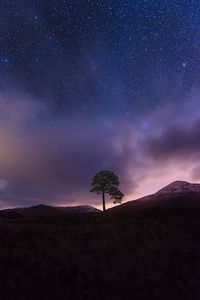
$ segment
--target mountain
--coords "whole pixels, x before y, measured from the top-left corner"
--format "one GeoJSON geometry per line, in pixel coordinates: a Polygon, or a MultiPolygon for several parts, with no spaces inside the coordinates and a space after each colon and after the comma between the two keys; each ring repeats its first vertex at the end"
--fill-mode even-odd
{"type": "Polygon", "coordinates": [[[18,208],[1,210],[0,213],[0,220],[12,219],[13,220],[25,220],[23,219],[30,220],[51,220],[60,218],[64,218],[68,216],[83,214],[100,212],[98,211],[101,211],[91,206],[85,205],[81,206],[61,207],[55,207],[41,204],[35,206],[18,208]]]}
{"type": "Polygon", "coordinates": [[[133,300],[179,300],[200,300],[199,280],[200,276],[200,240],[199,236],[200,228],[200,198],[199,185],[182,182],[174,182],[154,194],[135,201],[131,201],[109,210],[104,214],[89,206],[67,207],[62,208],[40,205],[27,208],[19,208],[0,211],[0,230],[0,299],[7,300],[64,300],[68,299],[79,300],[133,300]]]}
{"type": "MultiPolygon", "coordinates": [[[[170,209],[189,209],[187,210],[196,209],[200,209],[200,184],[195,183],[191,183],[183,181],[176,181],[171,183],[155,193],[151,195],[146,196],[139,199],[127,202],[107,210],[107,213],[124,213],[145,212],[154,211],[154,213],[158,213],[158,209],[166,212],[170,209]]],[[[0,210],[0,220],[22,220],[20,221],[26,220],[39,221],[44,220],[49,221],[57,219],[65,219],[66,217],[83,215],[91,213],[98,213],[101,211],[89,205],[76,206],[60,207],[55,207],[41,204],[35,206],[18,208],[10,209],[0,210]]]]}
{"type": "Polygon", "coordinates": [[[200,184],[195,183],[191,183],[183,181],[175,181],[155,193],[151,195],[146,196],[139,199],[127,202],[116,207],[114,207],[108,210],[109,213],[131,212],[142,211],[146,212],[154,210],[156,213],[158,209],[167,211],[172,208],[173,210],[177,209],[181,210],[186,209],[190,210],[193,209],[200,209],[200,184]]]}
{"type": "Polygon", "coordinates": [[[175,181],[158,191],[156,194],[162,195],[169,194],[174,194],[195,192],[200,193],[200,184],[195,183],[191,183],[184,181],[175,181]]]}

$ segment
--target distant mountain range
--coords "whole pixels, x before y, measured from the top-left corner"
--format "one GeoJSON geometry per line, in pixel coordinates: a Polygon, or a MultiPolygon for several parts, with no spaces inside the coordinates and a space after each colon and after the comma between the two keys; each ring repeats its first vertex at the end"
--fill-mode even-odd
{"type": "Polygon", "coordinates": [[[0,220],[12,219],[13,220],[50,220],[60,218],[58,219],[63,218],[67,216],[74,215],[99,212],[100,210],[97,209],[91,206],[85,205],[81,206],[59,207],[55,207],[41,204],[35,206],[19,208],[1,210],[0,213],[0,220]]]}
{"type": "MultiPolygon", "coordinates": [[[[153,194],[136,200],[130,201],[107,210],[107,213],[118,213],[145,212],[150,210],[154,211],[160,209],[164,210],[175,209],[188,209],[186,210],[195,209],[200,209],[200,184],[196,184],[183,181],[175,181],[153,194]]],[[[81,215],[91,213],[99,213],[99,210],[91,206],[85,205],[81,206],[59,207],[55,207],[41,204],[36,206],[10,209],[0,210],[0,220],[50,220],[64,218],[67,216],[81,215]]]]}

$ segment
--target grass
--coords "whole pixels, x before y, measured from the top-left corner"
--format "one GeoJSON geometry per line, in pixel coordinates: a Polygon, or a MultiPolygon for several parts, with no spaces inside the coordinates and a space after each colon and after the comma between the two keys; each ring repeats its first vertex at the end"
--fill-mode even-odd
{"type": "Polygon", "coordinates": [[[124,299],[134,299],[175,300],[179,299],[192,300],[200,299],[199,277],[200,273],[200,221],[198,212],[175,212],[162,214],[153,213],[121,214],[114,215],[108,214],[93,214],[78,216],[71,216],[65,219],[48,222],[1,222],[0,227],[0,300],[40,300],[67,299],[94,300],[107,299],[111,300],[124,299]]]}

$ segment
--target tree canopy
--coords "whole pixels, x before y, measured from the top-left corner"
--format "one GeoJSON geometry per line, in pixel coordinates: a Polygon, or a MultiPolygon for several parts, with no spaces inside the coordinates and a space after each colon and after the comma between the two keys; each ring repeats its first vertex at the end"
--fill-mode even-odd
{"type": "Polygon", "coordinates": [[[124,195],[118,188],[120,182],[118,176],[113,173],[112,171],[107,170],[103,170],[99,172],[93,177],[91,185],[92,185],[92,187],[91,192],[95,192],[98,194],[102,194],[103,210],[104,212],[105,210],[105,194],[108,194],[112,197],[109,199],[113,199],[113,203],[121,203],[124,195]]]}

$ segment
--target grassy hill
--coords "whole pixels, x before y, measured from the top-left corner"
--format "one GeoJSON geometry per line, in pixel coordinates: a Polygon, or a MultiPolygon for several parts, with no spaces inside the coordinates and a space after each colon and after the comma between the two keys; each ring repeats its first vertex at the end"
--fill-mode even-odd
{"type": "Polygon", "coordinates": [[[200,300],[199,280],[200,276],[200,209],[192,207],[188,209],[168,205],[167,210],[162,207],[134,210],[120,210],[116,213],[109,211],[105,214],[101,213],[71,214],[61,218],[37,220],[9,218],[0,222],[0,300],[14,300],[78,299],[85,300],[116,299],[136,300],[140,299],[169,300],[200,300]]]}

